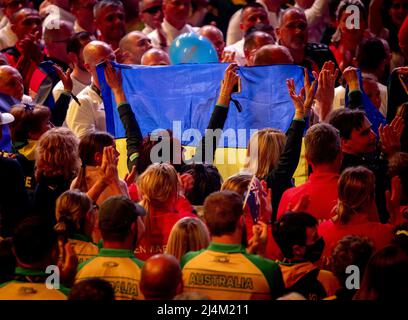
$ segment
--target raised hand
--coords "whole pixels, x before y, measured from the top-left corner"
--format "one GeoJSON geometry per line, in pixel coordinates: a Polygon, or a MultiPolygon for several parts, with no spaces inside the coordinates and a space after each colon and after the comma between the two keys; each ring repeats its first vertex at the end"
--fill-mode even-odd
{"type": "Polygon", "coordinates": [[[390,156],[397,152],[399,152],[401,148],[401,144],[400,140],[401,136],[394,130],[394,127],[397,127],[399,131],[400,129],[400,125],[398,121],[398,119],[394,122],[395,119],[393,120],[394,124],[387,125],[383,126],[381,123],[378,129],[379,134],[381,151],[389,157],[390,156]]]}
{"type": "Polygon", "coordinates": [[[353,67],[349,66],[343,72],[343,78],[346,82],[348,84],[349,88],[350,91],[358,89],[360,89],[359,79],[358,78],[357,69],[353,67]]]}
{"type": "Polygon", "coordinates": [[[124,179],[128,187],[134,183],[137,174],[137,170],[135,165],[133,165],[130,173],[126,173],[125,177],[124,179]]]}
{"type": "Polygon", "coordinates": [[[236,63],[235,56],[237,54],[233,51],[223,51],[221,58],[221,63],[236,63]]]}
{"type": "Polygon", "coordinates": [[[334,97],[335,89],[335,83],[339,73],[339,69],[336,69],[334,62],[328,60],[323,66],[318,76],[316,72],[313,72],[315,78],[318,79],[318,85],[316,93],[316,105],[319,112],[319,116],[321,120],[324,120],[331,111],[334,97]]]}
{"type": "Polygon", "coordinates": [[[188,173],[183,173],[185,174],[178,175],[179,179],[179,185],[181,189],[180,191],[181,191],[183,195],[187,192],[191,191],[194,185],[194,179],[192,175],[188,173]]]}
{"type": "Polygon", "coordinates": [[[239,75],[237,74],[238,66],[236,63],[231,63],[226,69],[224,73],[224,78],[221,84],[220,92],[219,97],[216,104],[221,105],[228,106],[230,101],[230,97],[234,89],[234,88],[238,83],[239,79],[239,75]]]}
{"type": "Polygon", "coordinates": [[[64,87],[64,91],[70,92],[71,93],[73,89],[73,83],[71,77],[72,69],[68,68],[66,72],[64,74],[64,71],[58,65],[54,64],[53,67],[57,74],[59,78],[62,82],[64,87]]]}
{"type": "Polygon", "coordinates": [[[386,190],[385,196],[386,200],[386,206],[388,211],[390,215],[391,223],[393,223],[397,222],[400,214],[400,203],[402,191],[401,181],[399,177],[398,176],[394,176],[391,180],[391,192],[390,190],[386,190]]]}
{"type": "Polygon", "coordinates": [[[116,71],[113,67],[111,61],[105,61],[105,68],[104,72],[106,81],[109,86],[111,89],[115,97],[115,100],[118,107],[121,103],[126,101],[126,97],[122,86],[122,78],[121,73],[120,71],[116,71]]]}
{"type": "Polygon", "coordinates": [[[267,224],[261,221],[257,221],[259,222],[252,227],[253,235],[251,239],[249,239],[248,243],[247,252],[250,253],[257,254],[261,256],[264,256],[266,248],[267,241],[268,235],[268,231],[267,224]]]}

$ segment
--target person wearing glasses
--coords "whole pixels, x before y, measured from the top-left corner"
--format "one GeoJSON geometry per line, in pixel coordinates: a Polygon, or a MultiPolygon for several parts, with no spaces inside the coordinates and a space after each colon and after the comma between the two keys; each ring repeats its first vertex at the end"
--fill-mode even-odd
{"type": "Polygon", "coordinates": [[[153,31],[157,28],[159,28],[163,20],[162,0],[143,0],[139,2],[140,8],[140,19],[144,24],[144,29],[141,31],[146,35],[153,31]]]}

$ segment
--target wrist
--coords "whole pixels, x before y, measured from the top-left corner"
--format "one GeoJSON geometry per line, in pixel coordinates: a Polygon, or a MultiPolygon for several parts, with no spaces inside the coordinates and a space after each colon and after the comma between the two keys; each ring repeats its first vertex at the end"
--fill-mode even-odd
{"type": "Polygon", "coordinates": [[[351,91],[355,90],[359,90],[360,88],[359,81],[357,80],[353,80],[354,81],[350,81],[348,84],[349,86],[349,90],[351,91]]]}

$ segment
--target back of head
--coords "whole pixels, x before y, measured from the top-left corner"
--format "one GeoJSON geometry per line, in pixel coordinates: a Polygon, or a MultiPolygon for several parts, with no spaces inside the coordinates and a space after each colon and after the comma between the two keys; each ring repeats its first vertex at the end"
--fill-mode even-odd
{"type": "Polygon", "coordinates": [[[362,166],[352,167],[345,169],[338,180],[338,193],[337,214],[341,223],[347,223],[353,215],[357,214],[369,206],[375,199],[375,177],[372,171],[362,166]]]}
{"type": "Polygon", "coordinates": [[[142,269],[141,274],[140,289],[146,299],[150,299],[169,300],[176,296],[179,290],[182,289],[182,274],[178,260],[174,256],[167,254],[159,254],[151,257],[146,261],[142,269]]]}
{"type": "Polygon", "coordinates": [[[340,138],[338,130],[331,125],[326,123],[319,123],[309,128],[306,133],[304,143],[305,141],[305,155],[307,160],[314,165],[325,164],[330,164],[334,162],[338,157],[341,152],[341,145],[340,138]]]}
{"type": "Polygon", "coordinates": [[[263,46],[268,44],[272,44],[275,42],[273,37],[269,34],[263,31],[260,31],[256,30],[254,31],[248,32],[246,36],[245,35],[244,46],[244,51],[250,51],[258,49],[263,46]]]}
{"type": "Polygon", "coordinates": [[[343,0],[337,5],[336,16],[337,20],[341,19],[342,15],[350,6],[354,6],[358,8],[360,14],[365,20],[367,17],[367,11],[365,6],[362,1],[358,0],[343,0]]]}
{"type": "Polygon", "coordinates": [[[192,205],[202,205],[206,197],[213,192],[220,190],[221,186],[222,178],[218,170],[215,166],[211,165],[203,164],[190,164],[192,165],[187,165],[182,168],[182,173],[187,173],[191,174],[194,180],[194,184],[192,189],[186,192],[186,196],[189,201],[192,205]]]}
{"type": "Polygon", "coordinates": [[[45,220],[39,217],[30,217],[21,222],[16,229],[12,242],[15,255],[19,264],[23,264],[27,267],[39,268],[44,267],[48,264],[56,263],[53,258],[54,256],[54,250],[57,250],[57,236],[51,225],[45,220]]]}
{"type": "Polygon", "coordinates": [[[358,66],[363,72],[374,72],[384,63],[386,58],[387,58],[387,54],[385,48],[381,39],[379,38],[369,38],[367,39],[363,39],[357,49],[357,54],[356,54],[358,66]]]}
{"type": "Polygon", "coordinates": [[[76,34],[72,35],[67,43],[67,53],[73,53],[79,57],[80,53],[81,49],[85,47],[85,45],[92,41],[93,37],[92,33],[87,32],[83,31],[82,32],[74,33],[76,34]]]}
{"type": "MultiPolygon", "coordinates": [[[[140,205],[136,204],[128,198],[124,196],[111,196],[101,204],[99,211],[99,228],[100,228],[103,240],[115,242],[124,242],[128,237],[131,231],[132,225],[134,225],[138,216],[145,216],[145,211],[140,205]]],[[[137,231],[135,228],[134,230],[135,234],[137,231]]],[[[137,233],[134,238],[137,239],[137,233]]]]}
{"type": "Polygon", "coordinates": [[[95,162],[95,153],[103,153],[104,148],[110,146],[114,145],[114,140],[113,136],[106,132],[100,131],[94,131],[96,132],[91,132],[82,137],[80,141],[78,150],[80,159],[81,159],[83,167],[88,165],[93,166],[99,164],[95,162]]]}
{"type": "Polygon", "coordinates": [[[356,294],[354,298],[356,300],[398,301],[406,301],[408,298],[408,273],[406,272],[408,269],[408,256],[406,252],[397,246],[391,245],[379,250],[370,258],[367,266],[360,290],[356,294]]]}
{"type": "Polygon", "coordinates": [[[176,170],[169,164],[164,163],[160,164],[151,164],[139,177],[137,182],[139,189],[142,194],[142,203],[145,209],[149,210],[149,208],[161,206],[167,203],[171,198],[176,196],[178,185],[178,178],[176,170]]]}
{"type": "Polygon", "coordinates": [[[90,278],[76,283],[71,289],[67,300],[73,300],[96,301],[111,301],[115,300],[114,291],[111,284],[107,281],[103,279],[99,278],[90,278]]]}
{"type": "Polygon", "coordinates": [[[221,190],[228,190],[233,191],[243,196],[245,192],[247,192],[249,184],[250,183],[253,176],[252,174],[246,173],[242,172],[244,173],[238,173],[232,176],[225,180],[221,187],[221,190]]]}
{"type": "Polygon", "coordinates": [[[31,105],[20,104],[13,107],[10,112],[14,117],[15,121],[9,125],[11,138],[13,142],[26,142],[29,138],[29,133],[37,133],[41,132],[44,123],[50,120],[51,116],[50,108],[40,105],[31,106],[31,105]]]}
{"type": "Polygon", "coordinates": [[[243,201],[242,196],[235,192],[225,190],[213,193],[207,197],[204,203],[204,220],[212,236],[218,236],[229,235],[235,232],[239,220],[243,214],[243,201]]]}
{"type": "Polygon", "coordinates": [[[289,51],[286,47],[279,45],[269,44],[262,47],[255,53],[254,62],[254,66],[270,65],[281,64],[293,64],[294,61],[289,51]]]}
{"type": "Polygon", "coordinates": [[[144,53],[141,59],[141,65],[153,66],[160,65],[170,65],[170,60],[169,56],[164,50],[156,48],[151,48],[153,49],[150,49],[144,53]]]}
{"type": "Polygon", "coordinates": [[[71,180],[77,175],[80,165],[80,161],[78,155],[78,140],[72,131],[67,128],[60,127],[58,128],[52,128],[42,135],[38,143],[36,151],[36,177],[38,180],[41,174],[48,176],[54,176],[63,175],[67,180],[71,180]]]}
{"type": "Polygon", "coordinates": [[[275,168],[283,151],[286,141],[286,137],[284,133],[279,130],[268,128],[262,129],[253,134],[250,139],[247,151],[247,160],[244,167],[259,178],[264,178],[269,172],[275,168]]]}
{"type": "Polygon", "coordinates": [[[281,251],[285,258],[289,259],[293,258],[293,246],[297,245],[302,246],[306,246],[307,238],[307,228],[312,228],[317,226],[318,222],[314,217],[307,213],[301,212],[288,212],[281,216],[278,221],[277,220],[273,226],[273,236],[281,251]]]}
{"type": "Polygon", "coordinates": [[[367,238],[363,238],[358,236],[352,235],[346,236],[338,242],[332,253],[332,268],[334,275],[338,278],[340,283],[344,286],[349,275],[346,270],[348,266],[352,265],[357,266],[360,273],[360,279],[362,279],[367,264],[374,250],[373,243],[367,238]]]}
{"type": "Polygon", "coordinates": [[[114,54],[112,48],[105,42],[97,40],[94,40],[85,45],[83,53],[85,63],[94,66],[102,61],[114,56],[114,54]]]}
{"type": "Polygon", "coordinates": [[[171,254],[177,258],[180,261],[183,255],[191,251],[197,251],[208,247],[210,240],[210,236],[207,228],[205,224],[198,218],[186,217],[179,220],[173,227],[170,233],[167,244],[166,249],[166,253],[171,254]]]}
{"type": "Polygon", "coordinates": [[[350,139],[352,130],[361,128],[363,126],[365,117],[365,112],[361,110],[353,110],[346,108],[341,108],[331,111],[328,117],[329,117],[328,123],[335,127],[340,133],[340,137],[346,139],[350,139]]]}
{"type": "Polygon", "coordinates": [[[91,211],[92,207],[92,202],[90,198],[84,193],[77,190],[68,190],[59,196],[56,202],[56,219],[57,223],[54,229],[58,232],[64,234],[70,234],[77,233],[84,234],[84,229],[86,214],[91,211]]]}

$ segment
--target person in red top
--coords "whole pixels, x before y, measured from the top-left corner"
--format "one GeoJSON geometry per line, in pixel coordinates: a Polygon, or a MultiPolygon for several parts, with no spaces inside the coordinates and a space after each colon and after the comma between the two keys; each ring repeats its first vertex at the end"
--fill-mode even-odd
{"type": "Polygon", "coordinates": [[[166,163],[159,164],[157,163],[149,166],[138,179],[137,184],[142,197],[140,204],[148,211],[144,221],[145,225],[145,232],[139,241],[135,253],[136,257],[142,260],[146,260],[153,255],[160,253],[164,253],[170,232],[174,224],[180,219],[184,217],[194,217],[192,206],[182,194],[182,184],[173,166],[166,163]]]}
{"type": "Polygon", "coordinates": [[[398,177],[392,178],[392,192],[387,191],[387,206],[390,212],[390,218],[389,223],[383,224],[379,222],[376,204],[375,203],[375,177],[371,170],[361,166],[356,167],[351,167],[345,170],[340,177],[338,185],[338,202],[336,208],[337,216],[320,224],[318,229],[319,233],[324,238],[326,245],[322,256],[330,257],[332,250],[340,239],[347,235],[355,235],[369,238],[373,243],[375,251],[389,244],[392,238],[395,222],[399,220],[399,203],[400,181],[398,177]]]}
{"type": "Polygon", "coordinates": [[[341,145],[339,133],[332,125],[325,123],[319,123],[309,128],[305,136],[305,156],[312,169],[312,173],[307,182],[297,187],[292,188],[285,191],[281,199],[278,210],[278,218],[288,211],[290,204],[295,205],[305,195],[309,195],[309,202],[306,211],[318,220],[323,220],[330,219],[333,215],[332,210],[337,202],[337,184],[342,161],[341,145]]]}

